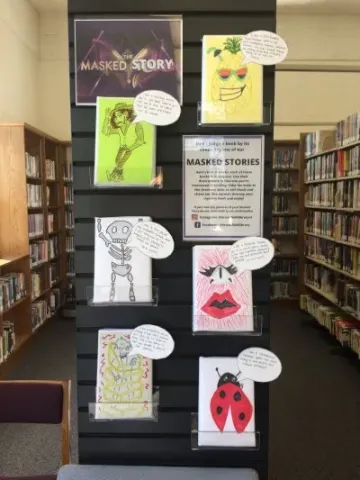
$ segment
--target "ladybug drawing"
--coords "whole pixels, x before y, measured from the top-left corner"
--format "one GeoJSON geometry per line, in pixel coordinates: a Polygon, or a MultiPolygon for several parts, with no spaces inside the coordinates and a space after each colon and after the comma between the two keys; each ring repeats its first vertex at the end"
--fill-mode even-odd
{"type": "Polygon", "coordinates": [[[223,433],[230,409],[231,411],[232,419],[236,433],[243,433],[252,418],[253,412],[253,407],[250,401],[244,392],[240,383],[237,378],[241,373],[240,371],[237,375],[227,372],[221,375],[218,368],[216,368],[219,378],[217,388],[212,397],[210,403],[210,409],[212,418],[220,431],[223,433]]]}

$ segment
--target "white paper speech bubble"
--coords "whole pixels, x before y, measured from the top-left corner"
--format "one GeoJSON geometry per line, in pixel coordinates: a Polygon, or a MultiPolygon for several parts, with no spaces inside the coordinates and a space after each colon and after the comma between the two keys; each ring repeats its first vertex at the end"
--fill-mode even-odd
{"type": "Polygon", "coordinates": [[[144,121],[154,125],[161,126],[169,125],[177,121],[181,113],[181,107],[178,101],[171,95],[165,92],[158,90],[148,90],[137,95],[134,102],[134,110],[136,114],[136,118],[134,119],[133,123],[144,121]]]}
{"type": "Polygon", "coordinates": [[[256,270],[262,268],[270,262],[274,256],[275,251],[274,247],[270,241],[261,237],[246,237],[235,242],[231,247],[229,253],[230,261],[236,265],[240,270],[256,270]]]}
{"type": "Polygon", "coordinates": [[[237,360],[239,369],[243,377],[250,379],[256,382],[264,383],[273,381],[280,376],[282,369],[282,365],[278,357],[272,351],[258,347],[251,347],[242,351],[238,356],[237,360]]]}
{"type": "Polygon", "coordinates": [[[172,253],[174,249],[174,241],[170,233],[160,224],[153,222],[138,222],[133,229],[130,240],[127,246],[136,248],[146,255],[154,259],[161,259],[169,257],[172,253]]]}
{"type": "Polygon", "coordinates": [[[131,334],[130,339],[132,349],[129,355],[140,354],[147,358],[155,360],[166,358],[171,355],[174,349],[174,341],[171,335],[164,328],[149,324],[144,324],[134,329],[131,334]]]}
{"type": "Polygon", "coordinates": [[[274,65],[280,63],[287,57],[288,51],[288,47],[285,41],[278,35],[272,32],[263,30],[251,32],[242,38],[241,47],[244,57],[243,64],[254,63],[264,65],[274,65]]]}

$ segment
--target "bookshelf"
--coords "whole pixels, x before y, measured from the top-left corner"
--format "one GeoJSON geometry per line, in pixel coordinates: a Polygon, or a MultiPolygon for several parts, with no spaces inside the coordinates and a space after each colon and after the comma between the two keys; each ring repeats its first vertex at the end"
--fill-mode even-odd
{"type": "Polygon", "coordinates": [[[63,302],[68,280],[66,273],[66,212],[63,173],[64,163],[66,159],[66,144],[53,138],[26,124],[0,124],[0,297],[4,301],[0,305],[0,330],[2,355],[0,355],[0,377],[6,375],[18,357],[17,353],[28,339],[47,321],[57,313],[63,302]],[[6,277],[13,274],[11,279],[6,277]]]}
{"type": "Polygon", "coordinates": [[[356,113],[339,122],[333,130],[322,131],[302,134],[300,151],[304,164],[302,178],[304,185],[303,200],[304,222],[304,233],[299,275],[302,280],[300,304],[300,308],[308,312],[338,340],[343,346],[351,349],[360,357],[360,114],[356,113]]]}
{"type": "Polygon", "coordinates": [[[72,148],[70,143],[65,145],[65,158],[63,172],[64,193],[65,201],[66,223],[65,252],[66,250],[66,264],[67,286],[65,294],[64,306],[62,310],[62,316],[67,317],[75,317],[75,274],[74,255],[75,251],[74,232],[74,213],[73,209],[74,205],[73,186],[73,175],[72,152],[72,148]]]}
{"type": "Polygon", "coordinates": [[[272,202],[272,241],[275,248],[275,257],[273,261],[273,266],[271,282],[271,296],[273,301],[297,300],[299,298],[298,277],[299,227],[298,223],[299,211],[299,194],[300,190],[299,177],[299,141],[278,141],[274,143],[273,160],[273,179],[272,202]]]}

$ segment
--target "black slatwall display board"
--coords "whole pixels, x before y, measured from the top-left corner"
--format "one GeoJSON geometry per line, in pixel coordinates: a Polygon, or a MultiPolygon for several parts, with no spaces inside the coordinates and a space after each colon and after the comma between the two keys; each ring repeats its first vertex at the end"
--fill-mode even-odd
{"type": "MultiPolygon", "coordinates": [[[[263,333],[260,337],[192,336],[192,264],[191,249],[194,244],[182,241],[182,135],[264,134],[266,139],[265,156],[264,237],[271,238],[271,169],[273,142],[273,125],[253,128],[198,128],[196,104],[200,100],[201,78],[201,39],[204,34],[245,34],[253,30],[275,30],[275,0],[183,0],[178,2],[166,0],[138,0],[134,2],[119,0],[69,0],[69,37],[72,134],[74,171],[77,317],[77,352],[79,431],[79,462],[90,464],[125,464],[247,467],[257,469],[261,479],[267,479],[268,457],[268,416],[269,405],[268,384],[256,384],[256,426],[260,434],[260,447],[259,451],[223,450],[192,451],[190,439],[191,412],[197,412],[198,374],[198,356],[237,356],[240,351],[248,346],[269,347],[270,337],[269,312],[270,288],[270,266],[253,273],[254,303],[264,320],[263,333]],[[162,190],[127,189],[97,190],[90,188],[89,169],[94,163],[95,107],[76,107],[74,103],[74,18],[134,15],[141,14],[183,14],[184,66],[184,103],[179,121],[171,126],[158,128],[157,165],[163,166],[164,186],[162,190]],[[133,328],[143,323],[153,323],[169,330],[175,341],[175,349],[172,357],[154,363],[154,385],[160,386],[160,405],[158,422],[135,421],[115,422],[88,422],[88,403],[95,400],[97,333],[99,328],[133,328]],[[173,256],[161,261],[153,261],[153,278],[159,278],[159,307],[89,307],[86,301],[86,287],[93,285],[94,232],[94,216],[150,216],[169,230],[174,238],[176,246],[173,256]]],[[[274,102],[274,67],[264,67],[264,102],[274,102]]]]}

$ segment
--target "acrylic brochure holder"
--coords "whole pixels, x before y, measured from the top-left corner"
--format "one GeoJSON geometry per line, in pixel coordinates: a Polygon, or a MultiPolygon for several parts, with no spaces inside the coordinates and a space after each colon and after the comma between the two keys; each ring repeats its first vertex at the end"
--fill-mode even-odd
{"type": "MultiPolygon", "coordinates": [[[[86,296],[88,305],[93,307],[116,306],[152,306],[156,307],[158,305],[159,295],[158,286],[154,285],[136,285],[132,291],[130,287],[120,286],[122,287],[113,287],[110,285],[105,285],[103,286],[94,286],[86,288],[86,296]]],[[[157,280],[153,280],[154,284],[157,280]]]]}
{"type": "Polygon", "coordinates": [[[114,402],[94,402],[88,404],[89,418],[90,422],[121,421],[158,421],[159,408],[160,392],[159,387],[155,386],[153,389],[153,393],[151,401],[141,401],[114,402]]]}
{"type": "Polygon", "coordinates": [[[200,431],[198,428],[198,413],[191,413],[191,450],[226,450],[257,451],[260,447],[260,432],[243,432],[239,433],[235,431],[218,431],[215,426],[213,431],[200,431]]]}
{"type": "Polygon", "coordinates": [[[193,335],[199,336],[204,335],[213,335],[220,336],[218,335],[231,336],[262,336],[263,319],[262,315],[257,313],[257,307],[255,306],[252,313],[248,314],[236,314],[231,316],[231,321],[237,324],[243,321],[244,325],[248,325],[253,323],[253,327],[251,330],[247,329],[241,330],[225,330],[216,329],[213,330],[205,328],[201,330],[199,329],[194,329],[194,320],[196,320],[196,325],[202,324],[206,324],[206,320],[213,321],[213,317],[206,315],[197,315],[195,318],[193,315],[193,335]]]}
{"type": "Polygon", "coordinates": [[[200,100],[197,104],[197,125],[200,127],[224,127],[222,128],[231,127],[261,127],[267,125],[271,125],[272,119],[272,102],[264,102],[263,107],[263,121],[254,123],[241,122],[235,123],[229,122],[225,122],[226,117],[225,110],[225,105],[219,106],[214,105],[214,103],[207,102],[203,103],[200,100]],[[209,123],[210,122],[202,123],[202,112],[207,112],[212,114],[216,119],[216,121],[209,123]]]}
{"type": "MultiPolygon", "coordinates": [[[[143,174],[143,169],[139,168],[131,168],[131,179],[139,179],[138,182],[134,181],[131,183],[126,183],[126,173],[124,176],[124,180],[117,182],[107,181],[94,183],[94,167],[89,167],[89,184],[91,188],[108,189],[115,189],[122,188],[126,189],[131,188],[146,188],[163,189],[163,168],[160,166],[156,166],[153,177],[147,182],[142,180],[143,174]]],[[[127,171],[130,169],[127,167],[127,171]]]]}

